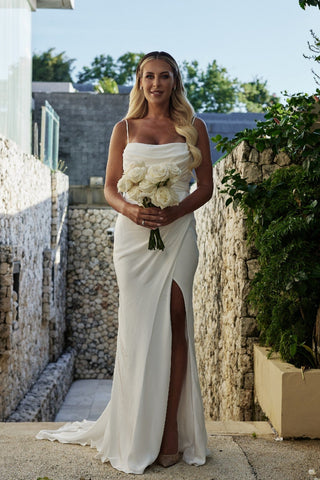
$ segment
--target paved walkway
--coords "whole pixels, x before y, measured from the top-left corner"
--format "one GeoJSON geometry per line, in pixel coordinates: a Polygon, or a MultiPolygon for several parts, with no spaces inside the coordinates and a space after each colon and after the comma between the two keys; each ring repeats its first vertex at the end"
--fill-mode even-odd
{"type": "Polygon", "coordinates": [[[78,421],[83,419],[92,420],[96,420],[103,411],[110,399],[112,384],[112,380],[77,380],[72,385],[64,401],[64,402],[55,419],[56,422],[78,421]]]}
{"type": "MultiPolygon", "coordinates": [[[[149,467],[141,479],[146,480],[311,480],[320,479],[320,440],[277,441],[268,422],[214,422],[208,421],[207,426],[209,438],[209,448],[211,452],[206,464],[201,467],[188,466],[183,461],[167,470],[155,464],[149,467]]],[[[76,445],[64,445],[56,442],[36,441],[35,434],[42,428],[51,429],[58,428],[62,423],[0,423],[0,480],[35,480],[46,477],[51,480],[131,480],[133,476],[116,471],[108,464],[103,464],[95,458],[95,451],[89,448],[76,445]]],[[[103,410],[110,395],[111,382],[103,380],[82,380],[74,383],[57,417],[61,422],[97,418],[103,410]]]]}

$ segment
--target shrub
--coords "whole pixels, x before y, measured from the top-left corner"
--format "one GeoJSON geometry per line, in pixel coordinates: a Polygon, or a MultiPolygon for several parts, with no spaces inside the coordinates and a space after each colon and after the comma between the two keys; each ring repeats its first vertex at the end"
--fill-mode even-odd
{"type": "Polygon", "coordinates": [[[319,186],[320,170],[320,130],[315,128],[316,111],[319,100],[317,95],[313,96],[299,94],[288,99],[286,105],[278,104],[271,106],[265,117],[265,122],[259,122],[256,129],[239,132],[233,140],[214,137],[219,149],[230,152],[239,141],[245,140],[259,151],[272,147],[274,154],[284,151],[290,156],[294,164],[277,170],[266,180],[258,184],[250,184],[234,170],[228,171],[223,180],[224,188],[223,192],[229,195],[226,204],[233,203],[235,209],[238,205],[246,214],[249,237],[249,241],[253,242],[258,252],[259,270],[252,281],[248,299],[256,310],[261,342],[275,351],[279,351],[283,359],[297,366],[319,367],[319,358],[315,332],[316,317],[320,304],[320,190],[319,186]]]}

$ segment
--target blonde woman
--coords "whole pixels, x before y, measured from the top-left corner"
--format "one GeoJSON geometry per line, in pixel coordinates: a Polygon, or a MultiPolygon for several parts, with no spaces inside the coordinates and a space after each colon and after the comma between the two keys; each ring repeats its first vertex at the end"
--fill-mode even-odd
{"type": "Polygon", "coordinates": [[[120,294],[118,343],[111,401],[97,422],[83,422],[67,426],[55,432],[41,432],[37,437],[66,442],[86,444],[96,447],[102,461],[109,461],[114,468],[129,473],[140,474],[155,461],[165,467],[172,466],[182,458],[188,464],[201,465],[205,463],[207,439],[195,357],[193,331],[192,286],[198,256],[193,212],[209,200],[212,194],[212,171],[209,142],[205,124],[194,116],[194,111],[186,98],[178,66],[172,56],[164,52],[151,52],[142,58],[137,68],[136,81],[131,93],[129,108],[126,118],[115,125],[111,139],[106,173],[105,196],[109,204],[119,212],[115,230],[114,259],[120,294]],[[168,163],[179,167],[180,176],[173,186],[178,203],[162,209],[155,207],[144,208],[118,191],[118,183],[124,171],[138,163],[143,161],[146,166],[168,163]],[[148,250],[150,231],[159,229],[165,248],[161,250],[148,250]],[[190,194],[189,185],[194,170],[197,182],[196,188],[190,194]]]}

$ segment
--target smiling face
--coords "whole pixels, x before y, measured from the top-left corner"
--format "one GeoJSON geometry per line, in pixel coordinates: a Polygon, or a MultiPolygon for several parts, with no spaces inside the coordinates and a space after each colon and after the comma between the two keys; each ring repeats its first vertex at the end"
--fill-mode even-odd
{"type": "Polygon", "coordinates": [[[166,61],[159,59],[155,59],[149,61],[144,65],[140,79],[140,87],[142,87],[145,97],[148,102],[154,102],[161,103],[169,101],[172,91],[175,86],[175,79],[173,71],[170,65],[166,61]]]}

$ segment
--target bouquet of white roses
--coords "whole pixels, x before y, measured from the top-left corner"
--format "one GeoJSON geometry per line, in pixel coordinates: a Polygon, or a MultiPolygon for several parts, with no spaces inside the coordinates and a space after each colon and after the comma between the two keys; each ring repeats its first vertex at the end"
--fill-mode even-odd
{"type": "MultiPolygon", "coordinates": [[[[173,187],[178,180],[181,174],[180,168],[173,164],[167,163],[155,164],[147,167],[144,162],[138,162],[129,165],[124,171],[123,175],[118,182],[117,186],[119,192],[126,193],[128,199],[133,201],[139,205],[146,208],[151,207],[159,207],[163,209],[169,206],[178,205],[179,199],[173,187]]],[[[150,231],[149,244],[147,249],[157,249],[164,250],[164,244],[161,238],[159,228],[150,231]]]]}

